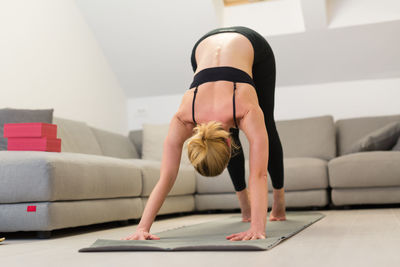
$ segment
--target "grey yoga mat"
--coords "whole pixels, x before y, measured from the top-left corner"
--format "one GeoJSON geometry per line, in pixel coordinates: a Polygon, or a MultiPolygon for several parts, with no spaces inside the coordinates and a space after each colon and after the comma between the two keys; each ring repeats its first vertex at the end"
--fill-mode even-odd
{"type": "Polygon", "coordinates": [[[120,240],[98,239],[89,247],[80,249],[79,252],[95,252],[118,251],[210,251],[233,250],[266,250],[270,249],[278,244],[282,241],[294,235],[325,216],[324,214],[312,212],[287,212],[287,221],[267,221],[266,233],[267,239],[239,241],[231,241],[226,239],[227,235],[244,231],[250,228],[250,223],[241,222],[241,215],[236,215],[223,219],[181,227],[153,234],[160,236],[160,240],[120,240]]]}

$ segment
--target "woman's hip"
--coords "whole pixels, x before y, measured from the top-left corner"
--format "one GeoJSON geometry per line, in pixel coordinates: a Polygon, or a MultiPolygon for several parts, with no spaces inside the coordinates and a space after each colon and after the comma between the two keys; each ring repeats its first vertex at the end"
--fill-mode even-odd
{"type": "Polygon", "coordinates": [[[244,35],[251,43],[253,47],[254,51],[254,65],[261,61],[266,59],[269,56],[273,55],[272,49],[269,44],[264,37],[257,32],[249,28],[242,26],[233,26],[231,27],[224,27],[215,29],[208,32],[201,37],[195,44],[192,50],[191,57],[191,61],[194,72],[197,68],[197,63],[195,58],[195,54],[197,46],[206,38],[213,35],[220,33],[229,32],[235,32],[244,35]]]}

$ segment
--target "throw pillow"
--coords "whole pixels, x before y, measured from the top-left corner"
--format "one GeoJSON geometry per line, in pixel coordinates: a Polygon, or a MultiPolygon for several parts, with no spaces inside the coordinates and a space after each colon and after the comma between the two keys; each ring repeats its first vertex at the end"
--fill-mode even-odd
{"type": "Polygon", "coordinates": [[[5,108],[0,110],[0,150],[7,150],[7,138],[4,138],[3,128],[4,130],[4,124],[9,123],[14,123],[35,122],[52,123],[53,117],[53,113],[54,109],[32,110],[34,109],[19,109],[5,108]]]}
{"type": "Polygon", "coordinates": [[[393,122],[368,134],[353,144],[350,149],[348,153],[352,153],[368,151],[385,150],[390,150],[395,144],[400,135],[400,122],[393,122]]]}

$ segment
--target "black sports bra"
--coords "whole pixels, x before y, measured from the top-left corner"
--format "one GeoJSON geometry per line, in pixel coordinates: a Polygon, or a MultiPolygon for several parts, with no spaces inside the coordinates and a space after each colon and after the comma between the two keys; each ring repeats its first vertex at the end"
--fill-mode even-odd
{"type": "Polygon", "coordinates": [[[236,128],[239,128],[236,120],[235,97],[236,83],[238,82],[247,83],[251,85],[255,88],[255,84],[251,76],[244,71],[237,68],[226,66],[221,66],[219,67],[213,67],[204,69],[198,72],[194,77],[193,81],[190,86],[190,88],[196,87],[193,98],[192,109],[192,115],[193,121],[196,125],[198,123],[195,121],[194,110],[195,100],[198,90],[198,86],[204,83],[209,82],[223,80],[228,81],[232,81],[234,86],[233,87],[233,116],[236,128]]]}

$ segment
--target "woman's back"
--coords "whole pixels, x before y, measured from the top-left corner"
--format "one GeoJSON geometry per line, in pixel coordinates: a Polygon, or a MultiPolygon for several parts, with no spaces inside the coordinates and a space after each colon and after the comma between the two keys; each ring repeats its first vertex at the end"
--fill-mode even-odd
{"type": "MultiPolygon", "coordinates": [[[[252,66],[254,58],[254,51],[251,43],[244,35],[237,33],[230,32],[212,35],[200,42],[196,49],[195,54],[197,65],[195,75],[202,70],[213,67],[228,66],[242,70],[252,77],[252,66]]],[[[221,81],[203,83],[198,87],[198,91],[195,102],[195,115],[197,123],[207,122],[213,120],[221,122],[226,130],[234,126],[232,97],[233,95],[233,83],[229,81],[221,81]]],[[[254,89],[250,84],[244,83],[238,83],[235,94],[236,104],[236,119],[238,123],[251,106],[258,103],[256,93],[254,89]]],[[[192,106],[193,96],[195,88],[192,88],[185,93],[178,114],[179,118],[186,123],[193,123],[192,114],[192,106]]]]}

